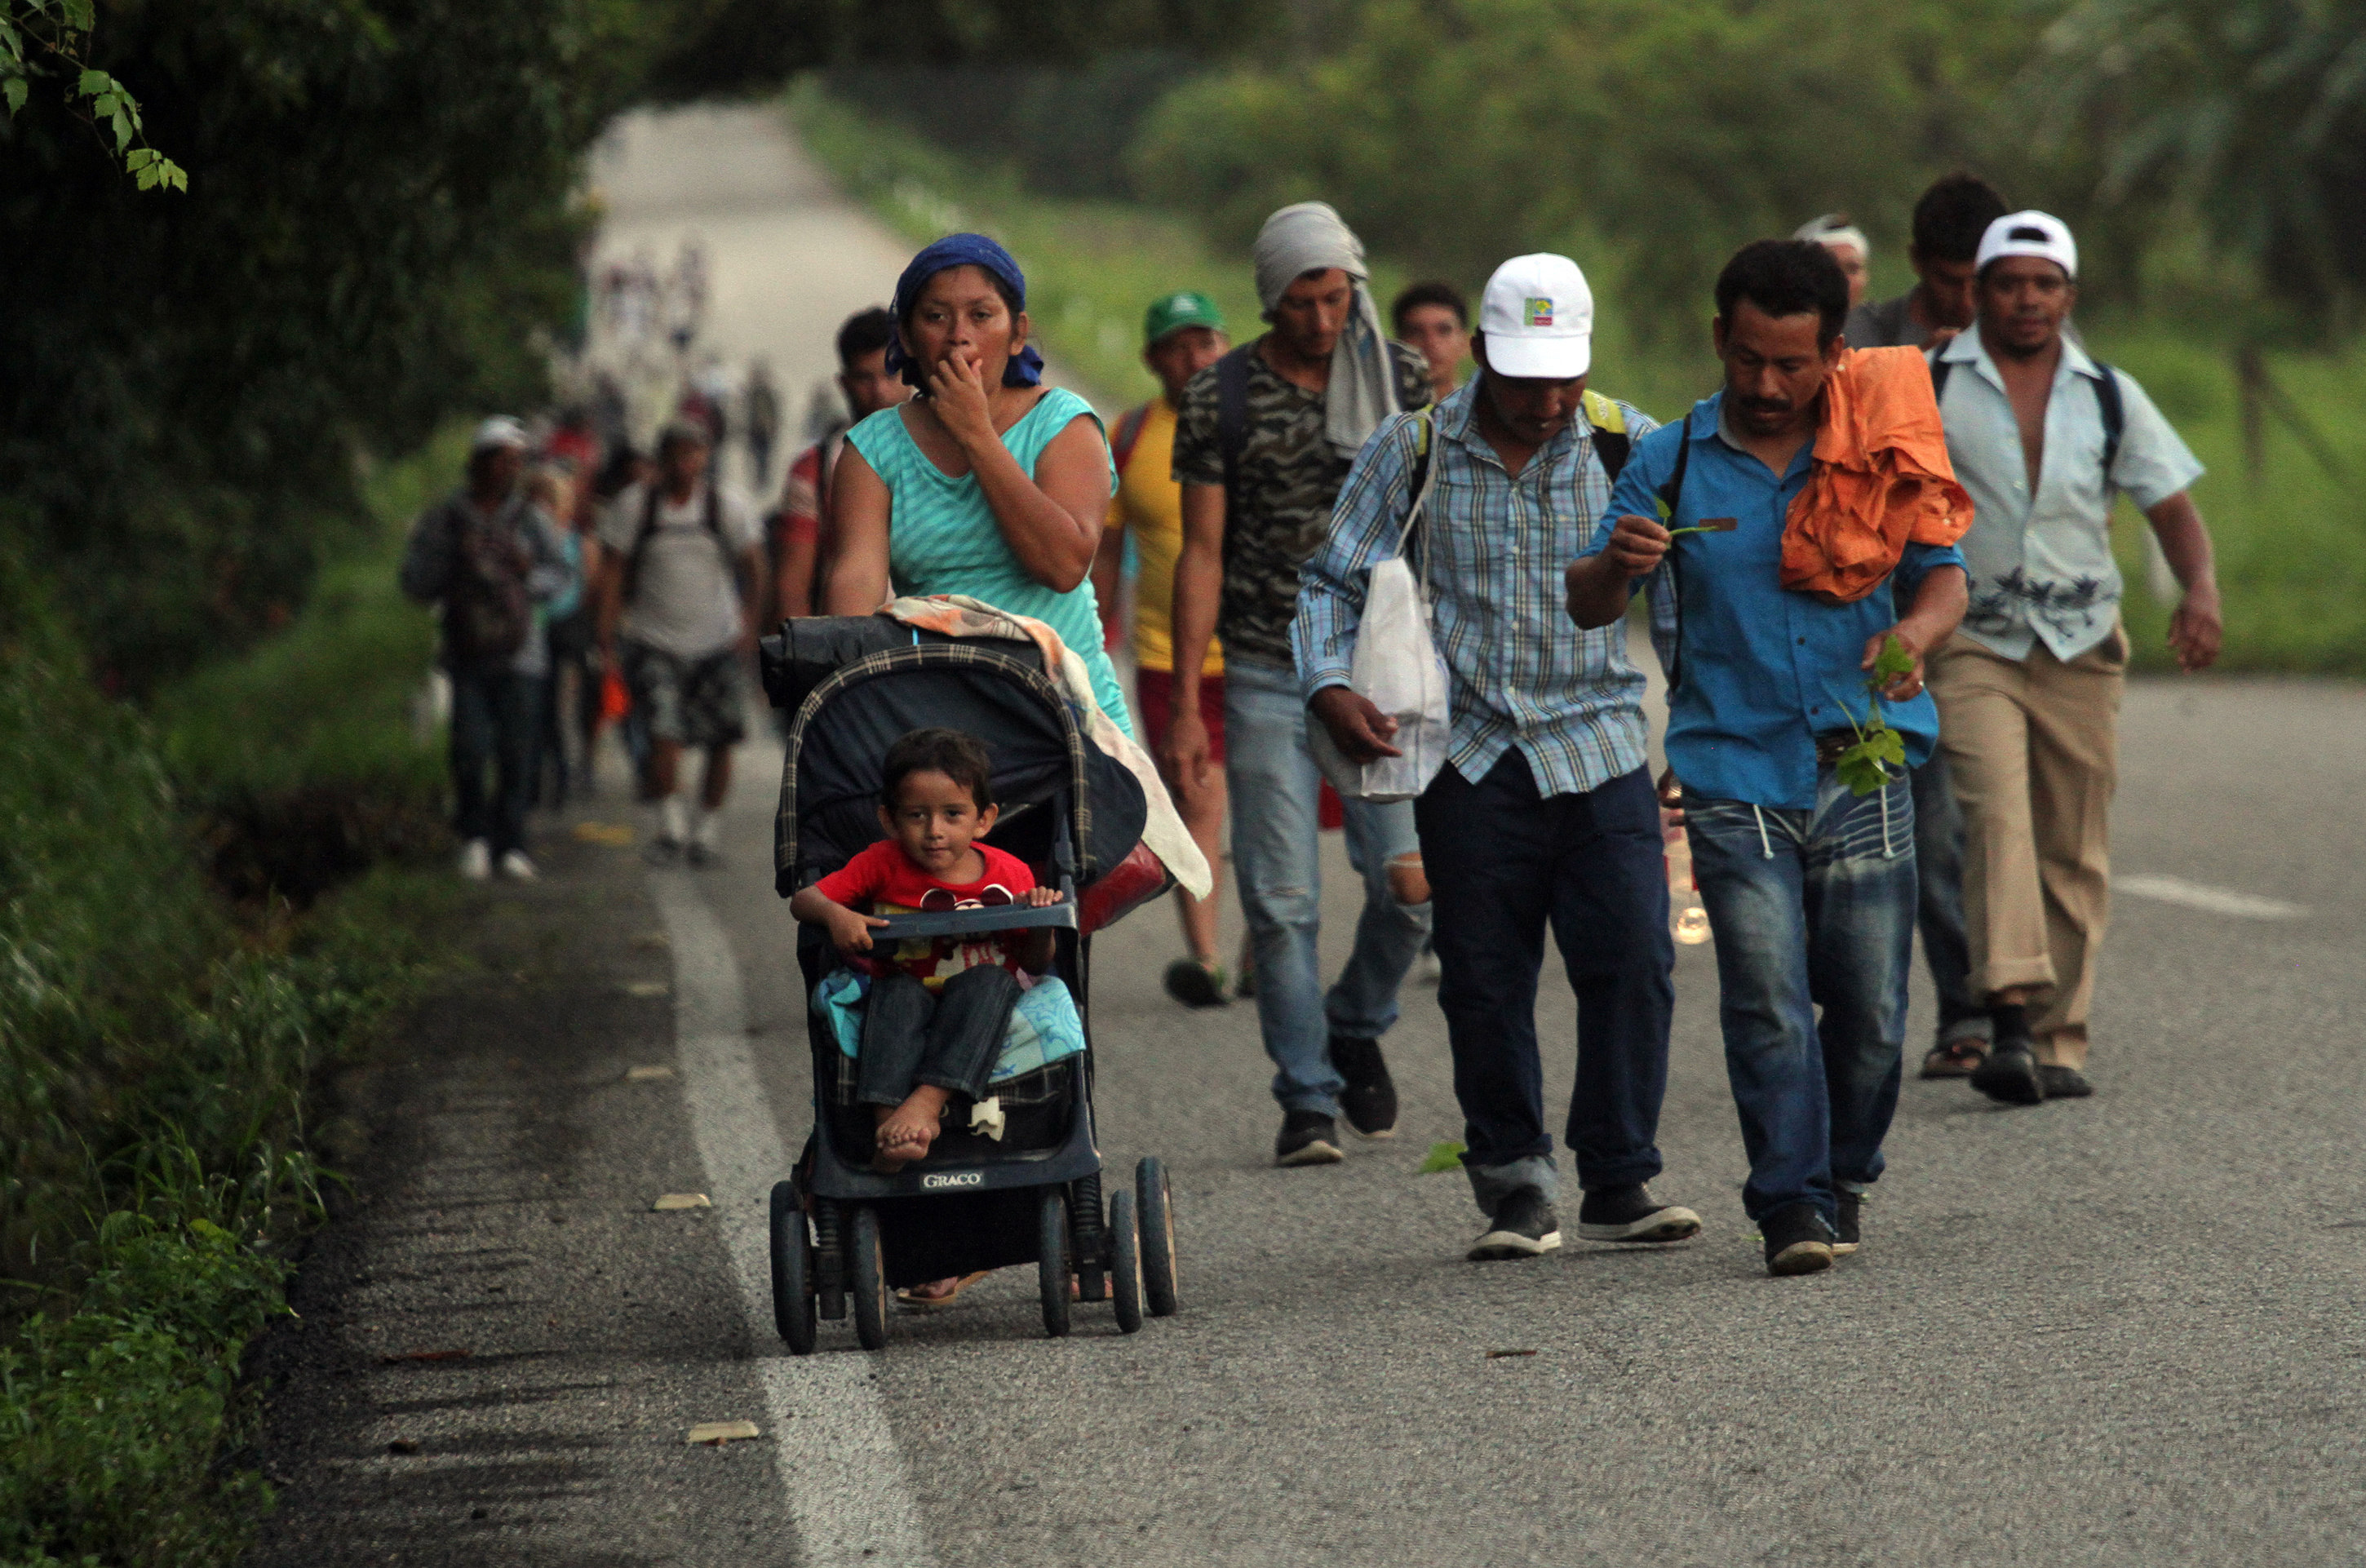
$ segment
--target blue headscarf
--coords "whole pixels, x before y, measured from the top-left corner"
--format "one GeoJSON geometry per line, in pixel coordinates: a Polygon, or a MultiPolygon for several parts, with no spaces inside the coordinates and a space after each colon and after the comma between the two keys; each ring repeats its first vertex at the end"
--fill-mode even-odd
{"type": "MultiPolygon", "coordinates": [[[[890,310],[900,334],[891,340],[886,350],[885,367],[914,388],[925,389],[925,367],[905,354],[900,337],[901,327],[925,283],[939,272],[964,265],[979,265],[1004,282],[1017,297],[1019,310],[1025,310],[1026,286],[1022,272],[1008,253],[997,242],[978,233],[952,234],[929,245],[912,259],[898,279],[890,310]]],[[[1043,357],[1031,343],[1011,357],[1002,377],[1005,387],[1026,387],[1041,383],[1043,357]]]]}

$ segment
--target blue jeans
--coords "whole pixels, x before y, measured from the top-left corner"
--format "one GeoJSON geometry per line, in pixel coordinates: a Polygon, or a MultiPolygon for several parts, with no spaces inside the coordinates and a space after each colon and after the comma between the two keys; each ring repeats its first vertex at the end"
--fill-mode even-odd
{"type": "Polygon", "coordinates": [[[1482,1211],[1523,1187],[1557,1198],[1559,1180],[1544,1121],[1541,1074],[1534,1007],[1549,922],[1578,1003],[1578,1063],[1565,1131],[1584,1189],[1647,1182],[1662,1168],[1655,1137],[1667,1074],[1673,956],[1657,801],[1646,769],[1607,781],[1589,793],[1540,797],[1526,758],[1514,747],[1474,785],[1448,764],[1417,803],[1417,825],[1433,886],[1435,941],[1442,966],[1438,999],[1448,1020],[1458,1100],[1465,1116],[1465,1169],[1482,1211]]]}
{"type": "Polygon", "coordinates": [[[1884,1166],[1882,1146],[1898,1102],[1917,890],[1910,786],[1899,778],[1878,793],[1855,797],[1825,766],[1813,811],[1761,807],[1685,793],[1684,808],[1697,883],[1715,936],[1727,1064],[1751,1168],[1743,1202],[1752,1220],[1805,1201],[1833,1220],[1835,1185],[1860,1190],[1878,1179],[1884,1166]]]}
{"type": "Polygon", "coordinates": [[[1967,1038],[1986,1042],[1991,1034],[1988,1009],[1969,987],[1969,955],[1963,901],[1963,826],[1943,756],[1935,754],[1921,766],[1910,771],[1915,821],[1915,849],[1919,883],[1918,919],[1925,958],[1937,997],[1939,1042],[1943,1044],[1967,1038]]]}
{"type": "Polygon", "coordinates": [[[532,788],[546,676],[518,674],[505,669],[488,670],[451,669],[452,703],[449,758],[455,790],[456,831],[463,841],[483,839],[494,859],[524,847],[525,818],[532,788]],[[489,801],[484,777],[489,762],[494,770],[494,789],[489,801]]]}
{"type": "Polygon", "coordinates": [[[1416,849],[1412,803],[1345,802],[1346,846],[1351,864],[1365,883],[1365,897],[1349,961],[1326,996],[1320,986],[1318,944],[1320,923],[1319,774],[1307,741],[1308,716],[1294,671],[1235,658],[1226,662],[1226,763],[1235,874],[1254,957],[1256,1003],[1265,1049],[1276,1066],[1272,1093],[1284,1109],[1335,1115],[1342,1078],[1329,1060],[1329,1035],[1377,1040],[1398,1018],[1397,991],[1429,929],[1429,906],[1398,905],[1388,889],[1387,863],[1416,849]]]}

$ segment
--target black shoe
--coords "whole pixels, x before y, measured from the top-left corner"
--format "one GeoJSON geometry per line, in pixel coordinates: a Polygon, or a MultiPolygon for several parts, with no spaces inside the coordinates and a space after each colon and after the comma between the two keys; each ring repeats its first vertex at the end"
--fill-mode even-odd
{"type": "Polygon", "coordinates": [[[703,869],[715,867],[720,863],[720,853],[713,847],[693,840],[683,850],[683,859],[690,867],[703,869]]]}
{"type": "Polygon", "coordinates": [[[1672,1243],[1696,1235],[1702,1225],[1698,1215],[1688,1208],[1658,1204],[1642,1183],[1591,1190],[1583,1193],[1578,1224],[1582,1240],[1623,1243],[1672,1243]]]}
{"type": "Polygon", "coordinates": [[[2092,1085],[2079,1069],[2060,1066],[2039,1064],[2038,1074],[2046,1099],[2090,1097],[2094,1093],[2092,1085]]]}
{"type": "Polygon", "coordinates": [[[1394,1136],[1398,1114],[1398,1097],[1378,1041],[1334,1035],[1329,1040],[1329,1053],[1333,1065],[1346,1081],[1339,1096],[1341,1112],[1350,1127],[1363,1138],[1383,1139],[1394,1136]]]}
{"type": "Polygon", "coordinates": [[[1166,969],[1163,978],[1164,988],[1172,998],[1191,1010],[1227,1006],[1221,970],[1211,970],[1189,957],[1174,960],[1166,969]]]}
{"type": "Polygon", "coordinates": [[[1852,1255],[1859,1248],[1861,1210],[1866,1195],[1840,1187],[1835,1192],[1837,1215],[1835,1228],[1837,1238],[1831,1249],[1835,1256],[1852,1255]]]}
{"type": "Polygon", "coordinates": [[[1316,1111],[1289,1111],[1276,1141],[1275,1156],[1277,1165],[1284,1168],[1337,1162],[1343,1159],[1334,1119],[1316,1111]]]}
{"type": "Polygon", "coordinates": [[[1834,1258],[1833,1231],[1812,1203],[1801,1202],[1786,1205],[1760,1222],[1767,1268],[1772,1276],[1790,1276],[1815,1272],[1830,1268],[1834,1258]]]}
{"type": "Polygon", "coordinates": [[[680,840],[666,837],[659,837],[651,840],[643,851],[644,859],[650,864],[657,866],[668,866],[678,863],[683,854],[683,845],[680,840]]]}
{"type": "Polygon", "coordinates": [[[2017,1043],[1998,1046],[1968,1078],[1972,1087],[1995,1100],[2013,1105],[2036,1105],[2045,1100],[2047,1092],[2033,1052],[2025,1045],[2017,1043]]]}
{"type": "Polygon", "coordinates": [[[1556,1213],[1541,1192],[1526,1187],[1509,1195],[1497,1204],[1489,1228],[1473,1245],[1467,1254],[1469,1260],[1481,1261],[1533,1258],[1562,1246],[1556,1213]]]}

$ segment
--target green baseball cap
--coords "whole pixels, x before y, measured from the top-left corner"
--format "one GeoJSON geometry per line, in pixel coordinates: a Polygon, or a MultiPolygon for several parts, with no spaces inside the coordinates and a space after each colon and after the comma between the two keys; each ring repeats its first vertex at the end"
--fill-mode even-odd
{"type": "Polygon", "coordinates": [[[1219,332],[1224,331],[1224,321],[1216,305],[1204,294],[1188,290],[1159,297],[1145,312],[1144,344],[1150,348],[1173,333],[1186,327],[1203,327],[1219,332]]]}

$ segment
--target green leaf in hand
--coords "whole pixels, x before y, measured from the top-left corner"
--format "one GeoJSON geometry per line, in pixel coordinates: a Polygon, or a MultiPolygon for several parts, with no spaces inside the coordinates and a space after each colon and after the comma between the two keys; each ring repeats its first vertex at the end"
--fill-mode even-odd
{"type": "Polygon", "coordinates": [[[1876,690],[1887,686],[1898,678],[1911,673],[1914,668],[1914,657],[1906,648],[1901,639],[1893,633],[1886,636],[1882,649],[1876,658],[1868,685],[1876,690]]]}

